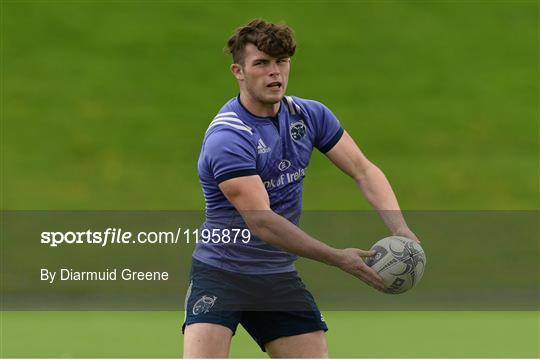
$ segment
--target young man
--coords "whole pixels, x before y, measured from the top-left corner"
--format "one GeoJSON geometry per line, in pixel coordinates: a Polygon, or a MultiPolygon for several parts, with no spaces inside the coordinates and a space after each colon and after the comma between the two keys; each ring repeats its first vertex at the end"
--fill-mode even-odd
{"type": "Polygon", "coordinates": [[[186,305],[186,319],[184,325],[184,357],[228,357],[231,339],[240,323],[271,357],[316,358],[328,356],[325,337],[326,325],[312,297],[298,277],[293,264],[298,255],[341,268],[377,289],[383,289],[382,278],[361,259],[375,254],[355,248],[336,249],[314,239],[297,227],[301,209],[302,184],[313,148],[320,150],[339,168],[354,179],[371,205],[377,210],[392,233],[418,240],[406,225],[393,192],[383,173],[367,160],[330,110],[318,102],[285,95],[292,57],[296,47],[292,31],[285,25],[277,25],[258,19],[237,30],[227,43],[233,58],[231,70],[239,85],[240,94],[225,104],[210,124],[204,138],[198,164],[198,171],[206,202],[206,221],[203,227],[213,234],[216,241],[198,244],[194,254],[186,305]],[[248,243],[231,241],[234,229],[250,229],[252,236],[248,243]],[[302,303],[304,307],[298,308],[292,304],[302,303]]]}

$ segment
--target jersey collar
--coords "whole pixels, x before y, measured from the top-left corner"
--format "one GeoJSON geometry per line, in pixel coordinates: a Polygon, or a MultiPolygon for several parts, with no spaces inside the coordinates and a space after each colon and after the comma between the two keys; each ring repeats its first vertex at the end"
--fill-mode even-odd
{"type": "Polygon", "coordinates": [[[280,117],[286,107],[283,103],[284,99],[283,97],[280,102],[280,107],[278,111],[276,116],[258,116],[254,114],[253,114],[241,103],[240,99],[240,95],[237,95],[236,99],[240,109],[251,119],[256,120],[266,120],[275,121],[276,117],[280,117]]]}

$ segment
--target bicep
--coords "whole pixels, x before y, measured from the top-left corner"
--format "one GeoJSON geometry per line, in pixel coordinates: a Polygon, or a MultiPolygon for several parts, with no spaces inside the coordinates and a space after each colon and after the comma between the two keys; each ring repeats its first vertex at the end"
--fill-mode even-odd
{"type": "Polygon", "coordinates": [[[374,166],[365,156],[347,132],[344,132],[344,134],[335,146],[325,154],[338,168],[356,180],[360,179],[371,166],[374,166]]]}
{"type": "Polygon", "coordinates": [[[268,194],[264,185],[261,179],[258,175],[252,175],[233,178],[222,182],[218,185],[220,189],[229,201],[238,211],[261,210],[270,210],[270,204],[268,194]]]}

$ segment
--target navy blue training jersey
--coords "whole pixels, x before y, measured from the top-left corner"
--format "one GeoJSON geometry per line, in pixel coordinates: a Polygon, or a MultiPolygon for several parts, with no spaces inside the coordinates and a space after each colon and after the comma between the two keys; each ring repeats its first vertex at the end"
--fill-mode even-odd
{"type": "MultiPolygon", "coordinates": [[[[239,97],[233,98],[224,105],[210,124],[204,138],[198,162],[198,172],[206,203],[206,220],[201,229],[239,229],[247,228],[241,217],[220,190],[218,184],[232,178],[251,175],[260,175],[268,193],[271,209],[293,223],[298,224],[302,207],[302,185],[313,149],[317,148],[324,153],[330,150],[341,138],[343,131],[338,120],[327,107],[319,102],[286,95],[281,101],[279,111],[276,117],[261,117],[251,114],[240,102],[239,97]]],[[[194,252],[193,257],[202,262],[229,271],[250,274],[266,274],[293,271],[296,256],[276,248],[262,240],[252,236],[248,243],[243,243],[238,237],[238,242],[198,243],[194,252]]]]}

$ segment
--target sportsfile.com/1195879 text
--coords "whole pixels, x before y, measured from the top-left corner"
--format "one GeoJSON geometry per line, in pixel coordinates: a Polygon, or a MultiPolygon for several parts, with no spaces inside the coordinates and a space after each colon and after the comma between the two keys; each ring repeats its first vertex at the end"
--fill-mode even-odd
{"type": "Polygon", "coordinates": [[[134,233],[118,228],[108,228],[103,231],[93,231],[89,229],[84,231],[49,231],[41,232],[40,243],[52,247],[57,247],[61,245],[73,245],[77,244],[82,245],[86,244],[89,245],[105,246],[113,244],[121,245],[136,244],[195,244],[199,243],[210,244],[232,244],[241,243],[246,244],[250,242],[251,238],[251,234],[250,230],[246,228],[220,229],[191,229],[178,227],[175,231],[141,231],[134,233]]]}

